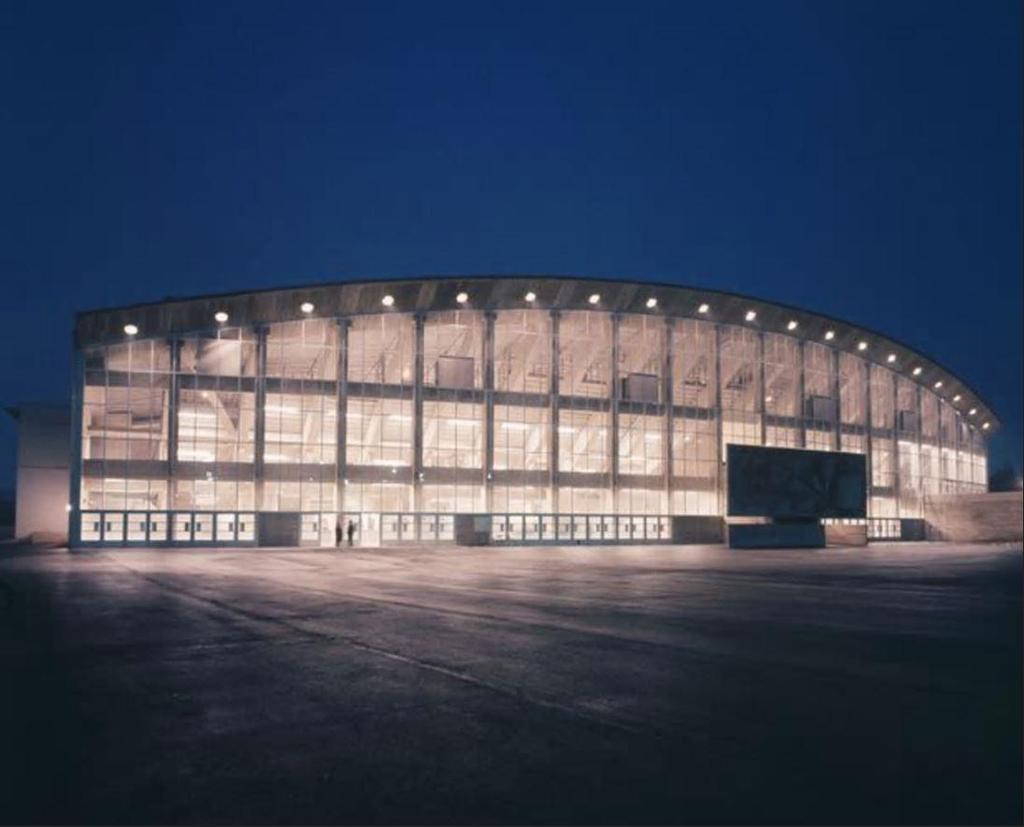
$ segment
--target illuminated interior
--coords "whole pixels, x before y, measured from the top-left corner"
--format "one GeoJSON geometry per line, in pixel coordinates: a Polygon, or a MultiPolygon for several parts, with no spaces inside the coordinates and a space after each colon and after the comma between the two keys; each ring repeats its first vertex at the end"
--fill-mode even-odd
{"type": "Polygon", "coordinates": [[[336,524],[354,519],[377,539],[450,539],[452,514],[500,514],[502,538],[532,540],[576,522],[606,539],[626,531],[661,539],[668,515],[722,515],[725,445],[735,443],[868,453],[870,470],[869,517],[919,517],[928,494],[983,491],[987,480],[986,447],[980,429],[933,387],[870,358],[853,344],[839,350],[831,332],[808,342],[792,322],[774,330],[711,319],[708,304],[694,305],[694,317],[674,317],[647,300],[647,312],[610,312],[589,292],[580,309],[537,308],[532,292],[525,307],[474,309],[472,293],[447,309],[412,313],[376,298],[376,312],[318,317],[320,300],[294,320],[236,327],[239,312],[209,330],[147,338],[146,332],[80,348],[80,462],[76,470],[81,542],[254,542],[258,512],[301,513],[304,543],[333,543],[336,524]]]}

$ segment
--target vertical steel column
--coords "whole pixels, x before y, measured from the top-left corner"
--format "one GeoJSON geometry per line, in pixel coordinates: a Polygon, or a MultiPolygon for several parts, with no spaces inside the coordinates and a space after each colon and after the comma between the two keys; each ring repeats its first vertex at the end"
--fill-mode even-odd
{"type": "Polygon", "coordinates": [[[962,424],[961,423],[961,414],[959,410],[954,410],[953,420],[954,434],[953,464],[954,484],[954,491],[959,494],[961,490],[960,467],[960,436],[962,424]]]}
{"type": "Polygon", "coordinates": [[[759,374],[760,396],[759,402],[760,412],[760,445],[767,446],[767,398],[765,356],[765,333],[762,331],[758,333],[758,352],[759,374]]]}
{"type": "Polygon", "coordinates": [[[663,370],[663,388],[662,395],[665,415],[664,422],[663,455],[664,487],[666,499],[666,508],[665,513],[672,513],[673,471],[672,467],[674,448],[674,396],[673,392],[674,376],[674,320],[670,317],[666,317],[665,322],[663,370]]]}
{"type": "Polygon", "coordinates": [[[559,454],[560,438],[559,431],[560,409],[560,312],[553,309],[550,313],[551,329],[550,354],[550,421],[549,444],[549,483],[552,501],[552,512],[559,515],[559,454]]]}
{"type": "Polygon", "coordinates": [[[944,463],[943,450],[944,446],[943,433],[943,399],[936,394],[937,428],[937,437],[936,442],[937,446],[936,455],[938,466],[937,470],[939,479],[939,495],[945,494],[945,476],[943,472],[944,463]]]}
{"type": "Polygon", "coordinates": [[[83,470],[82,447],[82,433],[83,429],[85,376],[83,356],[77,345],[73,343],[73,374],[71,399],[70,462],[69,491],[67,516],[68,522],[68,537],[69,547],[74,547],[80,543],[81,535],[81,481],[83,470]]]}
{"type": "Polygon", "coordinates": [[[620,481],[619,462],[619,417],[620,385],[619,369],[620,349],[620,314],[615,313],[611,315],[612,337],[610,377],[611,381],[611,392],[609,400],[610,408],[610,421],[608,445],[610,457],[612,506],[611,510],[612,514],[619,514],[618,495],[620,481]]]}
{"type": "Polygon", "coordinates": [[[898,416],[899,415],[898,394],[899,389],[897,375],[891,371],[892,385],[892,447],[893,487],[897,516],[900,516],[900,464],[898,416]]]}
{"type": "Polygon", "coordinates": [[[347,423],[349,336],[350,323],[348,319],[337,319],[338,333],[338,352],[336,382],[336,499],[337,511],[344,513],[347,509],[346,487],[348,479],[347,472],[347,423]]]}
{"type": "Polygon", "coordinates": [[[865,433],[865,443],[866,469],[868,481],[868,496],[867,509],[868,517],[872,517],[872,497],[874,488],[873,467],[873,425],[871,383],[871,365],[867,361],[861,360],[865,368],[865,420],[866,424],[865,433]]]}
{"type": "Polygon", "coordinates": [[[715,399],[716,421],[716,478],[718,502],[718,512],[720,516],[725,517],[724,500],[725,469],[725,453],[723,443],[724,434],[722,398],[721,351],[722,342],[721,325],[715,324],[715,372],[716,376],[715,399]]]}
{"type": "Polygon", "coordinates": [[[181,372],[181,352],[182,340],[175,338],[169,338],[167,342],[169,350],[169,370],[167,398],[167,474],[169,485],[173,483],[176,471],[177,457],[177,449],[179,437],[179,419],[181,372]]]}
{"type": "MultiPolygon", "coordinates": [[[[259,325],[255,327],[256,339],[255,415],[254,429],[255,433],[254,456],[255,503],[257,512],[264,510],[265,435],[266,427],[265,407],[266,403],[267,341],[269,331],[265,325],[259,325]]],[[[257,532],[259,527],[259,519],[256,523],[257,532]]],[[[257,535],[257,545],[260,540],[257,535]]]]}
{"type": "Polygon", "coordinates": [[[842,451],[842,442],[841,427],[842,419],[841,396],[840,359],[839,352],[833,348],[831,353],[833,394],[834,414],[834,451],[842,451]]]}
{"type": "Polygon", "coordinates": [[[805,345],[805,341],[801,339],[798,344],[799,346],[799,363],[798,396],[797,413],[799,425],[799,446],[806,449],[807,443],[807,409],[806,386],[805,370],[806,364],[805,345]]]}
{"type": "Polygon", "coordinates": [[[496,314],[492,311],[484,312],[483,373],[485,413],[484,477],[485,497],[485,510],[489,513],[493,513],[494,486],[493,482],[495,438],[494,433],[494,368],[495,328],[496,314]]]}
{"type": "Polygon", "coordinates": [[[424,334],[425,316],[421,312],[414,315],[415,333],[414,378],[413,393],[413,511],[418,514],[422,506],[423,462],[423,386],[424,364],[424,334]]]}
{"type": "Polygon", "coordinates": [[[167,470],[168,498],[167,507],[170,511],[175,500],[174,489],[177,473],[179,433],[180,394],[181,384],[181,351],[183,344],[181,338],[173,337],[168,339],[169,355],[169,368],[167,406],[167,470]]]}
{"type": "Polygon", "coordinates": [[[919,504],[921,516],[923,516],[924,508],[925,483],[923,469],[924,469],[923,456],[923,398],[921,386],[918,384],[916,390],[917,411],[916,409],[917,423],[918,457],[918,478],[916,482],[919,498],[919,504]]]}

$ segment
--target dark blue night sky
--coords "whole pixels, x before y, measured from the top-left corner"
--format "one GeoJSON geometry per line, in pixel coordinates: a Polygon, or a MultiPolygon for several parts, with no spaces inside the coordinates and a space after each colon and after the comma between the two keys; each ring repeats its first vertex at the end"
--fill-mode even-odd
{"type": "MultiPolygon", "coordinates": [[[[3,404],[69,396],[70,332],[73,311],[184,295],[383,275],[528,272],[645,278],[737,291],[807,307],[879,329],[932,355],[977,388],[1006,423],[994,442],[993,466],[1022,460],[1022,207],[1021,10],[1016,0],[975,2],[812,2],[500,3],[51,3],[6,1],[0,9],[0,158],[0,264],[7,289],[1,306],[3,404]]],[[[0,427],[0,485],[13,481],[15,425],[6,416],[0,427]]]]}

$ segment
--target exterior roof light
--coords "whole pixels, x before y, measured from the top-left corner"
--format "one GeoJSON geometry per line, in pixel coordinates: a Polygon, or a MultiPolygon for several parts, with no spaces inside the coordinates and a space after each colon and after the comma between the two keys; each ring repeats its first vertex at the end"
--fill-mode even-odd
{"type": "Polygon", "coordinates": [[[387,294],[381,298],[381,302],[385,307],[389,307],[393,306],[394,302],[394,298],[391,294],[387,294]]]}
{"type": "Polygon", "coordinates": [[[456,297],[456,302],[460,304],[465,304],[469,298],[468,293],[464,292],[459,292],[456,297]]]}
{"type": "Polygon", "coordinates": [[[525,297],[525,301],[533,303],[536,299],[536,294],[531,291],[526,293],[525,297]]]}
{"type": "Polygon", "coordinates": [[[983,430],[987,430],[990,426],[990,423],[986,421],[986,422],[983,423],[982,428],[983,430]]]}
{"type": "Polygon", "coordinates": [[[955,402],[959,402],[962,398],[960,394],[955,394],[952,400],[955,404],[955,402]]]}
{"type": "Polygon", "coordinates": [[[228,321],[229,316],[227,312],[223,311],[217,311],[214,315],[215,320],[219,323],[224,323],[228,321]]]}
{"type": "Polygon", "coordinates": [[[752,310],[748,310],[745,315],[745,321],[751,322],[755,320],[757,315],[756,311],[752,310]]]}
{"type": "Polygon", "coordinates": [[[590,304],[596,304],[600,302],[600,294],[594,293],[589,296],[588,300],[590,304]]]}
{"type": "Polygon", "coordinates": [[[895,353],[890,353],[887,357],[887,358],[886,362],[891,364],[895,362],[897,357],[895,353]]]}
{"type": "Polygon", "coordinates": [[[314,311],[315,307],[313,303],[309,302],[305,302],[301,304],[300,309],[304,314],[310,314],[314,311]]]}
{"type": "Polygon", "coordinates": [[[706,303],[702,303],[698,308],[698,313],[702,314],[706,314],[710,311],[710,306],[706,303]]]}
{"type": "Polygon", "coordinates": [[[833,340],[835,336],[835,332],[832,330],[827,330],[824,336],[825,340],[829,341],[833,340]]]}
{"type": "Polygon", "coordinates": [[[913,376],[917,376],[921,374],[922,373],[922,369],[919,365],[913,369],[912,374],[913,376]]]}
{"type": "Polygon", "coordinates": [[[968,411],[968,416],[973,416],[977,413],[977,409],[973,407],[968,411]]]}
{"type": "Polygon", "coordinates": [[[129,336],[135,336],[138,332],[138,327],[134,324],[129,323],[125,325],[123,329],[125,334],[129,336]]]}
{"type": "Polygon", "coordinates": [[[934,383],[934,388],[936,389],[940,389],[943,385],[943,381],[939,380],[934,383]]]}
{"type": "Polygon", "coordinates": [[[787,324],[787,330],[791,331],[796,329],[798,326],[798,322],[795,320],[790,320],[787,324]]]}
{"type": "Polygon", "coordinates": [[[865,351],[868,347],[868,343],[865,341],[860,341],[857,346],[858,351],[865,351]]]}
{"type": "Polygon", "coordinates": [[[653,297],[649,297],[646,302],[646,306],[648,309],[652,309],[656,307],[658,302],[657,298],[653,297]]]}

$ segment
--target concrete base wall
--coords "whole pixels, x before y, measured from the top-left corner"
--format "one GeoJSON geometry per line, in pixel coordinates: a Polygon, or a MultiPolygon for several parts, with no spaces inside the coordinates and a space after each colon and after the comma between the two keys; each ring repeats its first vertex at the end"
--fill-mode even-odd
{"type": "Polygon", "coordinates": [[[1021,491],[978,494],[967,494],[933,497],[926,499],[924,512],[928,539],[961,542],[1020,542],[1024,537],[1024,495],[1021,491]]]}
{"type": "Polygon", "coordinates": [[[846,546],[866,546],[868,541],[866,524],[859,525],[831,524],[825,526],[825,537],[827,545],[846,546]]]}
{"type": "Polygon", "coordinates": [[[675,516],[671,517],[672,544],[717,544],[723,542],[724,530],[724,523],[722,518],[718,516],[675,516]]]}
{"type": "Polygon", "coordinates": [[[804,523],[733,524],[728,526],[729,544],[730,548],[745,549],[770,548],[821,548],[825,546],[825,530],[822,524],[814,522],[804,523]]]}

